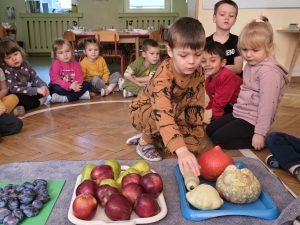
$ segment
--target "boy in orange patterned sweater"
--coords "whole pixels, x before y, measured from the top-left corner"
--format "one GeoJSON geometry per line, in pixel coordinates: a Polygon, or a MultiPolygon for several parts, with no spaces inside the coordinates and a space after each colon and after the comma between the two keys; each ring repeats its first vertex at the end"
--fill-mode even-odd
{"type": "Polygon", "coordinates": [[[156,73],[145,88],[130,105],[130,117],[133,125],[142,135],[136,148],[138,154],[143,158],[150,161],[159,161],[162,159],[157,149],[162,140],[164,148],[178,156],[178,164],[182,173],[184,169],[190,171],[195,175],[200,175],[199,166],[194,153],[201,150],[204,133],[203,119],[204,109],[204,75],[200,66],[201,60],[201,56],[205,43],[205,33],[201,23],[197,20],[189,17],[184,17],[176,21],[171,27],[168,34],[168,53],[170,58],[165,60],[157,70],[156,73]]]}

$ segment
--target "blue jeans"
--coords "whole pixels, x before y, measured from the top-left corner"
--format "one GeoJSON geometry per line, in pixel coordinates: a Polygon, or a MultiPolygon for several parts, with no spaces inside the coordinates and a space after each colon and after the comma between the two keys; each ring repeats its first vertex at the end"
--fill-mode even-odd
{"type": "Polygon", "coordinates": [[[294,136],[279,132],[273,132],[269,134],[268,134],[266,138],[266,144],[267,146],[270,150],[279,163],[280,167],[286,170],[289,170],[289,168],[295,165],[300,164],[300,138],[298,138],[294,136]]]}
{"type": "Polygon", "coordinates": [[[82,84],[82,89],[78,92],[74,92],[73,90],[69,91],[67,91],[60,86],[55,84],[50,86],[49,88],[51,95],[54,93],[59,94],[57,95],[65,96],[67,97],[69,102],[78,100],[88,89],[89,91],[90,84],[88,82],[84,81],[82,84]]]}

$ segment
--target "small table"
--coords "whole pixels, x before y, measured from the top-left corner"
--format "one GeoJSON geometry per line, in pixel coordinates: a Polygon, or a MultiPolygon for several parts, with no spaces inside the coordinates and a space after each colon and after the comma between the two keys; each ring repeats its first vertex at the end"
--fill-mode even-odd
{"type": "Polygon", "coordinates": [[[300,30],[281,29],[276,31],[286,33],[292,34],[296,34],[298,35],[297,42],[293,55],[289,68],[289,73],[291,74],[295,66],[297,59],[298,56],[300,52],[300,30]]]}

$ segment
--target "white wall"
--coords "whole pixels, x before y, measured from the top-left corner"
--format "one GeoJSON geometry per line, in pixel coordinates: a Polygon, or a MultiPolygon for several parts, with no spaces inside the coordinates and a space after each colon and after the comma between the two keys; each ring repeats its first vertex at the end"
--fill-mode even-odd
{"type": "MultiPolygon", "coordinates": [[[[231,32],[238,35],[242,29],[244,25],[248,23],[251,19],[259,15],[267,16],[274,29],[276,49],[275,54],[279,62],[283,65],[288,69],[289,67],[293,52],[294,51],[297,39],[297,34],[288,34],[275,31],[278,29],[287,28],[290,23],[300,23],[300,8],[264,9],[263,9],[239,9],[238,17],[236,23],[233,27],[231,32]]],[[[215,25],[212,21],[213,13],[213,9],[203,9],[203,0],[199,0],[199,12],[198,19],[202,22],[206,32],[207,36],[211,34],[215,31],[215,25]]],[[[300,67],[299,62],[296,66],[294,71],[299,71],[300,67]]]]}

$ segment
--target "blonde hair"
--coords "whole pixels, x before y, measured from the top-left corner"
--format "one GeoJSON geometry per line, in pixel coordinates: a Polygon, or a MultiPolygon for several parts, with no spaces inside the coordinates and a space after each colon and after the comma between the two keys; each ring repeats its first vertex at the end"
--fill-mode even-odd
{"type": "Polygon", "coordinates": [[[255,49],[260,48],[264,48],[266,51],[268,56],[271,56],[273,51],[274,45],[274,40],[273,29],[271,25],[266,17],[259,17],[261,18],[257,18],[251,22],[246,25],[241,32],[238,42],[238,48],[241,53],[241,49],[247,48],[251,48],[255,49]]]}
{"type": "Polygon", "coordinates": [[[63,48],[61,47],[65,44],[66,45],[72,50],[72,47],[70,42],[64,39],[57,39],[53,42],[52,47],[52,54],[51,54],[54,59],[56,58],[56,53],[58,49],[63,48]]]}

